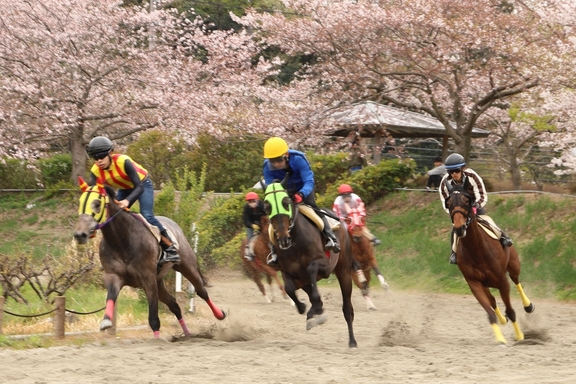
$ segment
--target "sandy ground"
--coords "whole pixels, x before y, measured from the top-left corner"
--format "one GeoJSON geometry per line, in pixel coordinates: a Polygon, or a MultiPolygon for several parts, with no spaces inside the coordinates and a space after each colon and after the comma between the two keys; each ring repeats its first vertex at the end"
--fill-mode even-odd
{"type": "MultiPolygon", "coordinates": [[[[523,384],[562,383],[576,383],[576,305],[549,301],[535,301],[536,312],[528,316],[524,312],[516,294],[513,301],[527,340],[515,343],[511,324],[501,327],[508,342],[508,347],[496,346],[486,314],[471,295],[447,295],[397,291],[384,292],[379,286],[372,289],[373,299],[378,311],[367,311],[364,300],[356,288],[352,294],[356,314],[354,326],[358,349],[348,349],[346,325],[341,312],[341,296],[338,288],[319,286],[329,319],[324,325],[305,331],[305,315],[299,315],[292,305],[280,297],[275,286],[276,299],[270,304],[263,298],[254,283],[239,274],[231,273],[226,276],[212,277],[209,292],[213,301],[230,313],[224,321],[214,320],[206,304],[198,298],[196,312],[187,314],[185,318],[194,337],[179,338],[180,328],[175,319],[164,321],[161,339],[131,337],[124,331],[84,345],[25,350],[0,350],[0,383],[303,383],[475,383],[518,382],[523,384]]],[[[298,291],[299,297],[304,301],[304,292],[298,291]]]]}

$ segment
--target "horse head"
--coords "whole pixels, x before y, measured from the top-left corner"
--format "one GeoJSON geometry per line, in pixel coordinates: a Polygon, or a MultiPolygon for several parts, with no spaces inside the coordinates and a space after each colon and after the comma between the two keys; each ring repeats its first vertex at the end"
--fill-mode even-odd
{"type": "Polygon", "coordinates": [[[356,209],[352,209],[348,214],[344,221],[345,221],[349,233],[354,242],[360,242],[363,236],[363,232],[365,227],[365,217],[360,215],[359,211],[356,209]]]}
{"type": "Polygon", "coordinates": [[[109,196],[102,182],[98,181],[95,186],[90,186],[79,176],[79,186],[82,192],[79,201],[79,208],[78,210],[79,218],[74,231],[74,239],[80,244],[85,244],[89,237],[93,237],[94,233],[107,218],[107,208],[109,205],[109,196]]]}
{"type": "Polygon", "coordinates": [[[463,237],[466,235],[466,231],[471,221],[475,216],[475,214],[472,208],[473,199],[462,186],[455,186],[449,189],[450,194],[445,202],[445,206],[449,211],[453,226],[458,237],[463,237]]]}
{"type": "Polygon", "coordinates": [[[292,241],[290,232],[294,224],[294,217],[295,209],[291,199],[282,184],[277,182],[273,182],[265,189],[264,208],[266,213],[274,230],[275,236],[278,242],[279,247],[284,250],[290,248],[292,245],[292,241]]]}

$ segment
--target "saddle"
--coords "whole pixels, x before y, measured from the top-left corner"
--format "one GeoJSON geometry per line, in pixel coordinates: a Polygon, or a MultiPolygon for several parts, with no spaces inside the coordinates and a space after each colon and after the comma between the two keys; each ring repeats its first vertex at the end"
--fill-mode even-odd
{"type": "MultiPolygon", "coordinates": [[[[139,213],[130,212],[131,214],[143,223],[150,231],[154,236],[159,244],[161,243],[161,238],[160,229],[156,226],[152,225],[139,213]]],[[[173,242],[176,249],[179,249],[179,244],[176,239],[176,237],[167,227],[166,230],[173,242]]],[[[162,255],[163,251],[161,248],[158,258],[159,260],[162,255]]]]}
{"type": "MultiPolygon", "coordinates": [[[[300,213],[301,213],[309,219],[318,227],[321,232],[324,230],[324,222],[322,219],[311,206],[302,203],[297,206],[300,213]]],[[[333,231],[340,228],[340,221],[335,219],[327,214],[326,218],[333,231]]],[[[272,225],[269,225],[269,233],[270,241],[277,246],[272,225]]]]}

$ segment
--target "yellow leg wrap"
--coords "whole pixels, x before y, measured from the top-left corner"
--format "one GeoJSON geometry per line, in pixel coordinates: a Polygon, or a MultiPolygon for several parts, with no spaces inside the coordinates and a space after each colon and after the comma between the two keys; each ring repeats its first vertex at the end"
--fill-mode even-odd
{"type": "Polygon", "coordinates": [[[498,324],[495,323],[491,324],[491,325],[493,329],[495,337],[497,342],[503,344],[507,344],[506,340],[504,337],[498,324]]]}
{"type": "Polygon", "coordinates": [[[512,322],[515,334],[515,340],[517,341],[524,340],[524,335],[519,326],[517,322],[512,322]]]}
{"type": "Polygon", "coordinates": [[[494,310],[497,317],[501,325],[502,324],[506,324],[507,320],[506,318],[501,312],[497,306],[494,310]]]}
{"type": "Polygon", "coordinates": [[[526,307],[530,306],[531,303],[529,299],[524,292],[522,287],[520,283],[516,285],[518,291],[521,297],[522,302],[524,307],[526,307]]]}

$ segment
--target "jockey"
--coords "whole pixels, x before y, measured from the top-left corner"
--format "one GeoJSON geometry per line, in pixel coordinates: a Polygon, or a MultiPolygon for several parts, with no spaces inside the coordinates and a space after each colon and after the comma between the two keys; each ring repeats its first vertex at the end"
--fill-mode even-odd
{"type": "Polygon", "coordinates": [[[107,137],[99,136],[92,139],[86,149],[87,153],[95,162],[91,169],[88,184],[92,185],[96,184],[96,180],[100,179],[105,184],[117,189],[116,198],[121,209],[128,208],[133,205],[135,201],[139,201],[141,214],[150,224],[159,228],[162,240],[161,246],[164,251],[159,265],[167,262],[180,263],[180,257],[166,230],[153,213],[154,199],[154,190],[152,182],[146,170],[128,156],[121,154],[111,154],[114,145],[107,137]]]}
{"type": "MultiPolygon", "coordinates": [[[[445,205],[445,200],[449,197],[450,193],[448,185],[452,186],[459,185],[463,186],[467,188],[467,192],[473,199],[472,207],[477,215],[485,215],[485,207],[488,198],[482,178],[475,172],[471,169],[466,167],[465,160],[463,156],[457,153],[453,153],[445,159],[445,167],[447,171],[440,182],[439,193],[442,205],[445,211],[449,213],[448,209],[445,205]]],[[[495,233],[501,233],[500,241],[503,247],[509,247],[513,245],[512,240],[499,228],[495,228],[495,233]]],[[[451,235],[452,252],[449,260],[450,264],[456,264],[456,254],[453,249],[455,237],[453,227],[451,235]]]]}
{"type": "MultiPolygon", "coordinates": [[[[338,241],[331,228],[326,217],[326,213],[316,205],[314,190],[315,185],[314,174],[308,161],[304,153],[295,150],[291,150],[284,139],[277,137],[272,137],[265,142],[264,149],[264,155],[263,174],[266,184],[269,185],[275,180],[283,180],[286,174],[288,174],[287,186],[286,187],[288,193],[295,203],[304,203],[312,207],[314,210],[324,222],[324,228],[323,232],[327,239],[325,246],[325,250],[331,250],[336,253],[340,252],[338,241]]],[[[268,264],[276,264],[276,256],[273,252],[268,264]]]]}
{"type": "MultiPolygon", "coordinates": [[[[362,218],[366,218],[365,205],[359,196],[353,192],[353,190],[351,186],[347,184],[343,184],[338,187],[339,196],[335,200],[332,209],[343,222],[347,218],[350,211],[356,209],[362,218]]],[[[381,244],[381,241],[374,236],[366,226],[363,227],[363,232],[370,241],[377,245],[381,244]]]]}
{"type": "Polygon", "coordinates": [[[245,197],[246,202],[243,210],[242,219],[246,228],[247,242],[246,244],[245,257],[252,262],[253,258],[249,252],[249,248],[248,244],[250,240],[254,235],[254,231],[260,231],[261,218],[266,215],[263,202],[259,198],[258,194],[254,192],[248,192],[245,197]]]}

